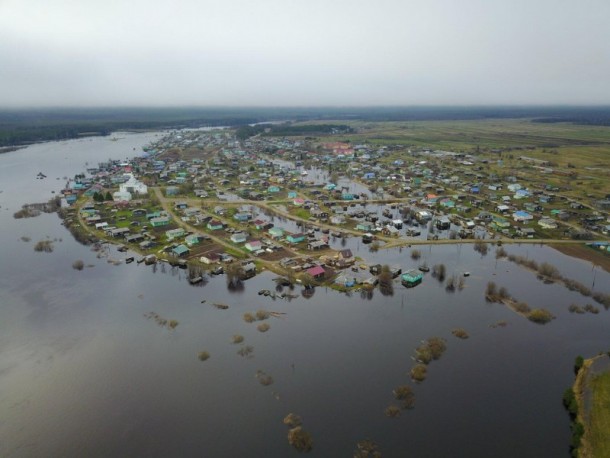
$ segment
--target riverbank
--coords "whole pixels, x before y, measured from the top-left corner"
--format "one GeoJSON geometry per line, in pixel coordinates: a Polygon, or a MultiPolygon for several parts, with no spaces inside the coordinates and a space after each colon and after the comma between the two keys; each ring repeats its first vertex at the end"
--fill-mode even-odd
{"type": "Polygon", "coordinates": [[[592,457],[599,458],[610,457],[610,411],[607,406],[610,402],[610,357],[606,354],[602,354],[584,361],[583,365],[577,374],[573,388],[578,404],[578,414],[577,419],[584,427],[584,432],[578,452],[578,456],[584,458],[592,457]]]}
{"type": "Polygon", "coordinates": [[[610,273],[610,254],[606,254],[584,244],[563,244],[551,243],[550,246],[560,252],[569,256],[588,261],[603,268],[605,271],[610,273]]]}

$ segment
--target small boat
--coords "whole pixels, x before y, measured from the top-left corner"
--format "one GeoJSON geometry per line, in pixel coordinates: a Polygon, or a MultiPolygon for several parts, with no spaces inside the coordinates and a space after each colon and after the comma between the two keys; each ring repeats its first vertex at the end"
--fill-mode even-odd
{"type": "Polygon", "coordinates": [[[190,284],[197,284],[203,281],[203,277],[199,276],[195,277],[193,277],[188,280],[190,284]]]}
{"type": "Polygon", "coordinates": [[[419,266],[418,269],[419,270],[423,272],[429,272],[430,270],[429,266],[428,266],[424,264],[424,265],[419,266]]]}
{"type": "Polygon", "coordinates": [[[463,275],[464,277],[468,277],[470,276],[470,272],[464,272],[463,275]]]}
{"type": "Polygon", "coordinates": [[[125,259],[126,264],[132,263],[134,261],[134,257],[129,257],[125,259]]]}

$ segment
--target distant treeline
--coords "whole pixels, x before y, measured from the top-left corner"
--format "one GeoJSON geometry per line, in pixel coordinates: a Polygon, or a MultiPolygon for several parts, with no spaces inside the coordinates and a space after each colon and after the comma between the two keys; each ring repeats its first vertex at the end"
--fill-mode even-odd
{"type": "MultiPolygon", "coordinates": [[[[398,121],[465,120],[520,118],[531,118],[538,122],[567,122],[592,125],[610,125],[610,107],[496,107],[346,107],[272,108],[201,108],[193,107],[171,108],[74,108],[8,109],[0,110],[0,147],[22,145],[40,141],[69,139],[85,135],[105,135],[118,130],[126,130],[190,128],[208,126],[245,126],[257,123],[288,120],[292,121],[331,120],[398,121]]],[[[325,133],[320,126],[305,127],[286,124],[279,125],[273,124],[271,135],[313,135],[325,133]]],[[[250,132],[244,128],[244,134],[250,132]]]]}
{"type": "Polygon", "coordinates": [[[262,124],[243,126],[238,128],[236,132],[237,137],[242,140],[259,134],[266,136],[309,136],[325,134],[340,133],[351,133],[355,130],[348,125],[326,124],[318,124],[294,125],[290,123],[284,124],[262,124]]]}

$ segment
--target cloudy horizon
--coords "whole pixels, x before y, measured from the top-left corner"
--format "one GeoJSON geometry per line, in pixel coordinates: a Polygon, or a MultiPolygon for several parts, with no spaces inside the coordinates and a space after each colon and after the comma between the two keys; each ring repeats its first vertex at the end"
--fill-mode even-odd
{"type": "Polygon", "coordinates": [[[604,22],[610,15],[610,2],[591,0],[580,3],[558,0],[488,2],[484,0],[412,0],[348,1],[292,0],[230,1],[145,1],[0,0],[0,107],[41,106],[281,106],[522,105],[610,105],[610,30],[604,22]]]}

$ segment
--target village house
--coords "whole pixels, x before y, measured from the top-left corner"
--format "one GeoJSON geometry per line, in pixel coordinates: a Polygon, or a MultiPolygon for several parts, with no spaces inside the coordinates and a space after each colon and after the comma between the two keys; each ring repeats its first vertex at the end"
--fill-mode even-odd
{"type": "Polygon", "coordinates": [[[210,230],[222,230],[224,227],[223,223],[221,221],[215,220],[210,220],[207,224],[206,228],[207,227],[210,230]]]}
{"type": "Polygon", "coordinates": [[[292,244],[296,244],[304,241],[305,239],[305,235],[301,233],[296,233],[298,234],[289,234],[286,238],[287,242],[292,244]]]}

